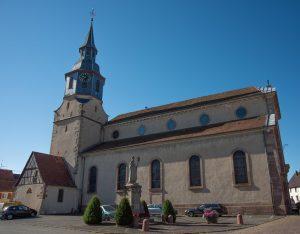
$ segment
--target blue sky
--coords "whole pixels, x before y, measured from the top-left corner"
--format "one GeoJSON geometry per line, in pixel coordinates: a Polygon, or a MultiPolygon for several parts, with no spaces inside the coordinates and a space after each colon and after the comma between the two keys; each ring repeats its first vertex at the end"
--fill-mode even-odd
{"type": "Polygon", "coordinates": [[[31,0],[24,1],[8,0],[0,0],[0,24],[1,28],[0,45],[1,112],[0,119],[0,163],[17,172],[21,171],[31,151],[49,152],[53,118],[53,112],[62,102],[64,87],[64,73],[68,72],[78,58],[78,48],[84,39],[89,27],[89,13],[92,7],[96,10],[94,29],[97,47],[99,52],[97,60],[106,79],[104,90],[104,108],[111,118],[122,113],[191,98],[248,86],[264,86],[267,79],[277,88],[281,107],[282,117],[280,124],[283,144],[288,145],[284,148],[286,161],[291,165],[290,175],[300,168],[299,146],[300,92],[300,1],[294,0],[270,1],[238,0],[234,1],[226,0],[150,0],[97,0],[66,1],[58,0],[45,1],[31,0]]]}

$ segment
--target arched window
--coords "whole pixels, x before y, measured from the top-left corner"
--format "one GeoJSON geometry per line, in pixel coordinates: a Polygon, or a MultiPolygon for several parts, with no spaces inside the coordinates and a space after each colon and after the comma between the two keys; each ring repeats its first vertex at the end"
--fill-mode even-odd
{"type": "Polygon", "coordinates": [[[199,156],[195,156],[195,155],[189,159],[189,163],[190,181],[190,186],[201,186],[201,177],[200,164],[200,160],[199,156]]]}
{"type": "Polygon", "coordinates": [[[118,168],[118,175],[117,188],[118,190],[122,190],[125,189],[126,179],[126,165],[125,163],[121,163],[118,168]]]}
{"type": "Polygon", "coordinates": [[[94,166],[90,168],[89,174],[89,178],[88,191],[89,193],[93,193],[96,192],[97,188],[97,168],[94,166]]]}
{"type": "Polygon", "coordinates": [[[234,153],[233,158],[234,169],[235,183],[238,184],[244,183],[248,183],[247,167],[246,156],[244,152],[239,150],[234,153]]]}
{"type": "Polygon", "coordinates": [[[151,188],[159,188],[161,187],[160,174],[160,161],[158,160],[154,160],[153,162],[152,160],[151,167],[151,188]]]}

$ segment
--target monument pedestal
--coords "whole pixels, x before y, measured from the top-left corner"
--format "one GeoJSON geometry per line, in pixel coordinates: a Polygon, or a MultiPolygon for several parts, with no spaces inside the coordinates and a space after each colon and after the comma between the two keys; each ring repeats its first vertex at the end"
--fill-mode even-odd
{"type": "Polygon", "coordinates": [[[139,184],[135,183],[133,184],[129,183],[125,185],[128,198],[130,205],[131,205],[132,211],[134,215],[138,215],[140,213],[141,207],[140,208],[141,204],[140,200],[141,198],[141,187],[139,184]]]}

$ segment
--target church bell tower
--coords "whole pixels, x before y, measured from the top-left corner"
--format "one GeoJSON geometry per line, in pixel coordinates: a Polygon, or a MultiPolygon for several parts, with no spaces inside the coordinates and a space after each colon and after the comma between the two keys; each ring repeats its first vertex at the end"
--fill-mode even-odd
{"type": "Polygon", "coordinates": [[[80,189],[81,185],[81,173],[82,163],[81,152],[85,149],[100,142],[101,137],[102,127],[108,120],[108,116],[103,109],[102,104],[103,87],[106,79],[101,75],[99,66],[96,62],[96,56],[98,52],[94,42],[93,21],[92,17],[89,31],[84,42],[79,49],[80,57],[71,70],[65,74],[65,91],[63,101],[61,105],[55,112],[52,137],[51,143],[50,154],[64,157],[68,165],[69,169],[77,187],[80,189]]]}

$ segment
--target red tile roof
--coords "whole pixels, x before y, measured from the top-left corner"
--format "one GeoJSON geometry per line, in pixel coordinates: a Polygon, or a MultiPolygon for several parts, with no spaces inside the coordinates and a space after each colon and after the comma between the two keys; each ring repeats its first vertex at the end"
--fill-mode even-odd
{"type": "Polygon", "coordinates": [[[10,192],[14,191],[15,184],[17,180],[14,176],[15,176],[12,171],[13,170],[0,169],[0,192],[10,192]]]}
{"type": "Polygon", "coordinates": [[[300,172],[296,172],[290,180],[289,183],[289,188],[299,188],[300,186],[300,172]]]}
{"type": "Polygon", "coordinates": [[[124,121],[128,120],[147,116],[160,113],[164,113],[166,112],[189,108],[197,106],[202,105],[218,102],[230,99],[237,98],[248,95],[257,93],[261,93],[261,91],[255,87],[249,87],[247,88],[229,91],[217,94],[210,95],[202,97],[195,98],[183,101],[173,103],[146,109],[140,110],[119,115],[108,122],[108,124],[113,123],[124,121]]]}
{"type": "Polygon", "coordinates": [[[265,126],[267,120],[266,116],[257,117],[241,120],[237,120],[228,122],[213,124],[206,126],[195,127],[187,129],[182,129],[174,131],[160,133],[142,136],[112,141],[106,142],[101,143],[86,150],[85,152],[92,152],[94,151],[111,149],[119,147],[132,146],[154,143],[169,141],[184,139],[189,138],[206,136],[213,135],[228,133],[236,132],[260,128],[265,126]]]}
{"type": "Polygon", "coordinates": [[[43,181],[46,185],[56,186],[71,187],[75,187],[74,183],[69,172],[65,161],[63,157],[46,154],[37,152],[32,153],[36,160],[37,166],[38,168],[43,181]]]}

